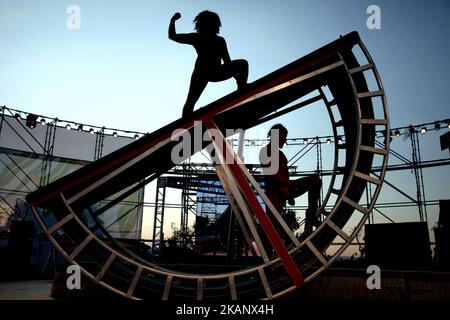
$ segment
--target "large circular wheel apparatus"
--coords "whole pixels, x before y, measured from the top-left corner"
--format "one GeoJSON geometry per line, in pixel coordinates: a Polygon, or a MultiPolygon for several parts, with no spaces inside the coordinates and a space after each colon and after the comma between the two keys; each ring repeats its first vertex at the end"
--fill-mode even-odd
{"type": "MultiPolygon", "coordinates": [[[[252,83],[244,90],[232,93],[195,112],[191,119],[180,119],[28,195],[27,200],[51,242],[70,263],[79,265],[83,274],[91,280],[117,294],[130,299],[233,299],[273,299],[287,294],[313,279],[334,262],[349,245],[362,228],[377,199],[386,171],[389,146],[389,119],[384,90],[375,64],[355,31],[252,83]],[[258,263],[223,273],[191,274],[148,262],[111,240],[111,236],[94,224],[96,204],[114,195],[119,200],[157,178],[176,165],[171,158],[172,149],[179,143],[177,137],[184,132],[192,133],[197,130],[210,136],[216,155],[221,161],[214,167],[244,232],[253,242],[259,251],[258,263]],[[255,180],[227,143],[225,129],[247,129],[317,101],[323,101],[329,113],[334,135],[335,150],[334,169],[329,188],[319,211],[323,223],[311,234],[300,241],[285,224],[255,180]],[[331,256],[323,254],[335,239],[339,239],[339,246],[331,256]],[[376,130],[386,132],[384,144],[375,144],[376,130]],[[275,251],[269,252],[263,247],[261,237],[267,237],[275,251]],[[369,184],[373,193],[371,199],[362,201],[363,192],[369,184]],[[274,218],[269,218],[258,199],[258,194],[272,212],[274,218]],[[377,174],[370,173],[376,157],[381,165],[381,171],[377,174]],[[278,221],[280,226],[274,227],[273,221],[278,221]],[[286,232],[283,242],[280,232],[286,232]]],[[[198,145],[192,143],[192,154],[212,145],[210,140],[198,145]]]]}

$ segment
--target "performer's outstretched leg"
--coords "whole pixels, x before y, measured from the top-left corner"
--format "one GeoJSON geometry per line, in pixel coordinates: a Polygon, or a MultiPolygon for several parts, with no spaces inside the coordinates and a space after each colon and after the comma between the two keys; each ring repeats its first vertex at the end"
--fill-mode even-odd
{"type": "Polygon", "coordinates": [[[192,114],[195,104],[204,90],[208,82],[208,80],[207,80],[202,77],[196,72],[194,71],[191,77],[190,87],[189,90],[186,101],[183,108],[183,112],[182,114],[183,118],[187,117],[191,114],[192,114]]]}

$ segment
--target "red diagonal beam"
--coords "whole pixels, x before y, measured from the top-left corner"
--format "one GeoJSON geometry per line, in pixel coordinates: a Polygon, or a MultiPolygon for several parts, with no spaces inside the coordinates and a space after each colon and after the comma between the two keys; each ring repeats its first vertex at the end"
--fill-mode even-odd
{"type": "MultiPolygon", "coordinates": [[[[241,170],[236,162],[236,156],[233,150],[229,146],[222,134],[218,136],[214,135],[220,141],[213,141],[217,153],[221,154],[225,162],[224,165],[228,166],[236,181],[244,197],[257,217],[268,237],[271,243],[281,260],[285,268],[297,288],[304,284],[304,280],[296,265],[289,254],[280,237],[260,204],[253,191],[250,187],[243,172],[241,170]],[[227,163],[227,155],[231,155],[233,157],[234,163],[227,163]]],[[[207,129],[214,129],[219,133],[220,131],[212,119],[206,119],[204,122],[207,129]]]]}

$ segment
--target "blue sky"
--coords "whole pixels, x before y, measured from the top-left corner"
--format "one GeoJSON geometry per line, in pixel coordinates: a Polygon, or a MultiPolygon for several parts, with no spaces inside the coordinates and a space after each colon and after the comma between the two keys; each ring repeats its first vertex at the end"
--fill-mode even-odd
{"type": "MultiPolygon", "coordinates": [[[[378,66],[387,92],[393,126],[438,119],[448,115],[450,62],[448,58],[450,33],[450,4],[445,1],[432,1],[426,4],[416,1],[358,1],[354,0],[320,1],[134,1],[2,1],[0,3],[0,38],[2,45],[0,56],[0,103],[14,108],[80,122],[85,122],[145,132],[154,130],[178,117],[185,98],[190,75],[195,58],[195,52],[192,47],[174,43],[167,38],[167,25],[172,14],[178,10],[183,15],[177,26],[178,32],[193,32],[192,20],[199,11],[206,9],[217,11],[221,16],[223,24],[221,34],[226,38],[232,58],[246,58],[250,64],[250,82],[353,30],[358,31],[378,66]],[[367,6],[375,3],[381,8],[381,30],[369,30],[366,26],[367,6]],[[81,8],[81,29],[69,31],[66,26],[67,8],[72,3],[81,8]]],[[[231,80],[223,83],[209,85],[197,105],[202,106],[235,89],[235,82],[231,80]]],[[[304,128],[305,133],[316,131],[316,123],[313,128],[304,128]]]]}
{"type": "MultiPolygon", "coordinates": [[[[253,81],[351,31],[358,31],[378,67],[386,90],[393,127],[449,118],[450,84],[450,3],[446,1],[381,1],[333,0],[305,1],[246,0],[240,1],[187,0],[151,1],[81,0],[68,1],[0,0],[0,105],[77,122],[143,132],[150,132],[178,118],[184,102],[192,69],[196,56],[193,48],[170,41],[167,37],[168,22],[173,13],[179,11],[183,15],[177,24],[177,32],[193,32],[192,20],[198,12],[207,9],[218,12],[223,20],[221,34],[227,41],[231,57],[248,59],[250,66],[249,82],[253,81]],[[373,3],[381,8],[381,30],[368,30],[366,8],[373,3]],[[81,8],[81,30],[68,30],[66,8],[72,4],[81,8]]],[[[323,135],[332,133],[324,110],[300,110],[295,115],[281,119],[289,129],[291,137],[323,135]]],[[[234,90],[235,82],[231,80],[221,83],[209,84],[196,106],[202,106],[234,90]]],[[[450,197],[446,191],[449,174],[447,169],[430,173],[430,177],[445,178],[430,186],[434,197],[450,197]]],[[[424,158],[448,158],[448,153],[439,151],[438,136],[423,142],[424,158]]],[[[408,154],[411,143],[401,140],[394,140],[393,147],[408,154]]]]}

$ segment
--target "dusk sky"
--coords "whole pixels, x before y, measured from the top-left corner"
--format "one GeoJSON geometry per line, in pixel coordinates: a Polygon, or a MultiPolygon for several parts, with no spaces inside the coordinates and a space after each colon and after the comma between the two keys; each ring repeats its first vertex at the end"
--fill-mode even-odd
{"type": "MultiPolygon", "coordinates": [[[[151,132],[180,117],[196,55],[193,47],[177,44],[167,38],[168,21],[175,12],[180,12],[182,17],[177,23],[177,32],[193,32],[193,20],[196,14],[207,9],[217,12],[222,20],[221,35],[226,39],[232,59],[245,58],[250,64],[249,83],[352,31],[358,31],[378,67],[386,92],[391,115],[392,127],[421,123],[450,118],[449,106],[450,96],[450,1],[383,1],[331,0],[305,1],[245,0],[241,1],[185,0],[156,1],[76,0],[72,1],[40,0],[19,1],[0,0],[0,105],[42,115],[77,122],[141,132],[151,132]],[[378,5],[381,11],[381,30],[371,30],[366,26],[368,5],[378,5]],[[81,11],[80,29],[69,30],[66,24],[69,15],[66,11],[69,5],[77,5],[81,11]]],[[[323,106],[318,105],[300,110],[289,116],[278,119],[288,127],[290,137],[325,135],[331,134],[330,124],[323,106]]],[[[448,183],[450,176],[448,167],[426,172],[426,187],[432,199],[449,198],[448,183]]],[[[196,109],[236,89],[235,81],[229,80],[221,83],[210,83],[198,102],[196,109]]],[[[448,158],[448,151],[440,151],[437,132],[423,137],[423,159],[448,158]]],[[[394,139],[392,147],[408,156],[411,152],[409,140],[394,139]]],[[[409,172],[391,178],[395,181],[413,181],[409,172]]],[[[259,132],[249,133],[259,137],[272,123],[263,126],[259,132]]],[[[412,186],[408,191],[415,194],[412,186]]]]}

